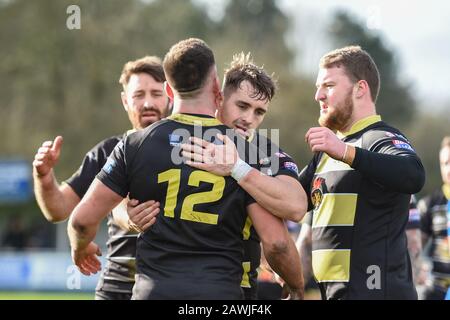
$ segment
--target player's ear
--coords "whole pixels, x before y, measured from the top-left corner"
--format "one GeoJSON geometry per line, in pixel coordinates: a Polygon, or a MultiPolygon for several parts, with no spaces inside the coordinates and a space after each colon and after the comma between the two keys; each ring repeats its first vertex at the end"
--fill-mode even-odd
{"type": "Polygon", "coordinates": [[[367,94],[369,93],[370,95],[370,90],[368,84],[366,80],[359,80],[355,85],[356,90],[355,95],[357,99],[361,98],[367,94]]]}
{"type": "Polygon", "coordinates": [[[121,98],[122,104],[126,112],[127,111],[128,113],[128,105],[126,93],[123,90],[121,93],[121,98]]]}
{"type": "Polygon", "coordinates": [[[174,95],[173,90],[170,85],[166,80],[164,83],[164,90],[166,94],[171,101],[173,101],[174,95]]]}

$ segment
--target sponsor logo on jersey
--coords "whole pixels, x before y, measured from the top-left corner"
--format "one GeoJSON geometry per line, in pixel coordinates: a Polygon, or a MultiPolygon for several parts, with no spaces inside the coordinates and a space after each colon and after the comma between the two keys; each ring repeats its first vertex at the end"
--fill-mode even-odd
{"type": "Polygon", "coordinates": [[[116,165],[115,161],[111,158],[108,158],[108,159],[103,167],[103,170],[108,174],[110,174],[116,165]]]}
{"type": "Polygon", "coordinates": [[[419,212],[417,208],[413,208],[409,210],[409,222],[419,222],[420,220],[420,216],[419,212]]]}
{"type": "Polygon", "coordinates": [[[396,137],[404,140],[409,143],[409,140],[404,136],[400,134],[396,134],[389,132],[385,132],[386,136],[393,138],[396,137]]]}
{"type": "Polygon", "coordinates": [[[392,141],[395,147],[397,148],[406,149],[411,151],[415,151],[414,150],[407,142],[399,140],[393,139],[392,141]]]}
{"type": "Polygon", "coordinates": [[[182,136],[175,134],[169,134],[169,142],[171,146],[180,146],[182,140],[182,136]]]}
{"type": "Polygon", "coordinates": [[[298,175],[299,174],[297,165],[295,163],[291,162],[284,162],[283,165],[284,168],[291,171],[295,172],[298,175]]]}

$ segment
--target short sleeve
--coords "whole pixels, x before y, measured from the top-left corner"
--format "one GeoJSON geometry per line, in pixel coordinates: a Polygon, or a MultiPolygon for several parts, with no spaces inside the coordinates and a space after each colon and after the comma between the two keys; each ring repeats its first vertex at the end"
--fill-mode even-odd
{"type": "Polygon", "coordinates": [[[127,179],[127,174],[126,157],[125,148],[127,139],[118,143],[111,154],[108,158],[105,164],[97,176],[99,180],[113,191],[123,197],[127,197],[129,189],[129,185],[127,179]]]}

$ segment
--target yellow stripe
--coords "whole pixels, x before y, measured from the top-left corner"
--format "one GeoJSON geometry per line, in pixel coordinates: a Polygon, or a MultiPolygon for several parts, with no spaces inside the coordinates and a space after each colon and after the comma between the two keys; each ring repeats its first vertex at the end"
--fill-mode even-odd
{"type": "Polygon", "coordinates": [[[174,114],[166,118],[177,122],[178,122],[191,125],[214,126],[223,125],[220,121],[215,118],[205,118],[197,116],[184,114],[174,114]]]}
{"type": "Polygon", "coordinates": [[[312,227],[330,226],[337,225],[342,225],[353,226],[356,210],[357,194],[335,194],[329,193],[324,195],[321,203],[318,209],[314,210],[312,227]]]}
{"type": "Polygon", "coordinates": [[[446,184],[445,183],[442,187],[442,190],[447,200],[450,200],[450,185],[446,184]]]}
{"type": "Polygon", "coordinates": [[[360,120],[353,124],[350,130],[346,132],[342,132],[338,131],[337,134],[338,137],[341,138],[345,137],[360,131],[364,129],[374,123],[381,121],[381,116],[377,115],[374,115],[367,117],[360,120]]]}
{"type": "Polygon", "coordinates": [[[248,274],[250,271],[250,266],[251,266],[250,262],[242,262],[243,271],[243,275],[240,287],[250,288],[251,287],[249,279],[249,275],[248,274]]]}
{"type": "Polygon", "coordinates": [[[248,240],[250,236],[250,229],[252,225],[252,221],[250,217],[251,216],[247,216],[247,218],[245,222],[245,225],[242,232],[243,234],[243,240],[248,240]]]}
{"type": "Polygon", "coordinates": [[[315,173],[316,175],[321,174],[328,173],[326,172],[343,171],[348,171],[355,170],[352,168],[347,164],[338,160],[331,158],[326,154],[324,153],[322,156],[315,173]]]}
{"type": "Polygon", "coordinates": [[[316,250],[312,252],[312,262],[313,272],[315,277],[318,282],[348,282],[350,277],[350,258],[351,250],[316,250]]]}

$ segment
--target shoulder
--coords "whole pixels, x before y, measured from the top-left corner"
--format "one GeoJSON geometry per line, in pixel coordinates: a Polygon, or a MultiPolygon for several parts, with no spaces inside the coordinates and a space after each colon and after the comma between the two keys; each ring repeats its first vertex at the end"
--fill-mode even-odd
{"type": "Polygon", "coordinates": [[[98,149],[104,150],[108,150],[112,151],[117,144],[122,140],[123,136],[121,135],[115,135],[117,136],[112,136],[101,141],[92,149],[94,149],[100,150],[98,149]]]}
{"type": "Polygon", "coordinates": [[[97,159],[102,156],[105,157],[109,156],[114,149],[117,144],[122,140],[122,136],[118,135],[117,136],[113,136],[105,139],[99,142],[92,148],[87,152],[86,157],[88,157],[92,159],[97,159]]]}
{"type": "Polygon", "coordinates": [[[168,126],[168,124],[173,122],[167,119],[164,119],[154,123],[146,128],[142,129],[143,130],[138,130],[126,136],[125,141],[126,145],[139,147],[142,143],[144,141],[150,136],[154,133],[168,126]]]}
{"type": "Polygon", "coordinates": [[[370,150],[375,149],[379,144],[388,143],[392,144],[400,148],[408,149],[413,151],[409,141],[403,133],[399,130],[382,121],[369,126],[362,134],[362,139],[363,147],[370,150]]]}

